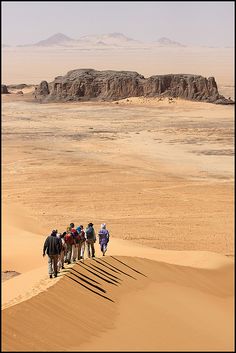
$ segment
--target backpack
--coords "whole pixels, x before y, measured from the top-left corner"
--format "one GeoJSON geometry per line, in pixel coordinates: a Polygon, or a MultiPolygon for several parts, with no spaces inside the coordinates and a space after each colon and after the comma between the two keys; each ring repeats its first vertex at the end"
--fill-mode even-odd
{"type": "Polygon", "coordinates": [[[88,240],[89,240],[93,239],[94,235],[94,231],[92,227],[88,227],[86,230],[86,235],[88,240]]]}
{"type": "Polygon", "coordinates": [[[73,228],[72,230],[71,228],[71,234],[73,238],[76,238],[78,234],[77,230],[73,228]]]}
{"type": "Polygon", "coordinates": [[[74,239],[72,235],[72,233],[67,233],[65,237],[65,241],[66,243],[71,245],[74,244],[74,239]]]}
{"type": "Polygon", "coordinates": [[[84,230],[81,230],[78,234],[77,238],[76,238],[80,244],[81,243],[83,242],[87,239],[85,239],[85,235],[84,230]]]}

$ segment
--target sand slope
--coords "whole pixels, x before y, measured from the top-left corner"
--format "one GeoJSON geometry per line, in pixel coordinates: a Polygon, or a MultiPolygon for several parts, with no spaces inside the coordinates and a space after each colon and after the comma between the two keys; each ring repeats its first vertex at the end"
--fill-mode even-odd
{"type": "Polygon", "coordinates": [[[2,286],[2,339],[4,351],[86,351],[149,350],[153,351],[184,350],[233,350],[233,260],[223,255],[207,251],[188,251],[160,250],[129,241],[111,237],[108,249],[108,256],[101,258],[98,242],[95,246],[97,256],[95,260],[87,259],[82,263],[67,266],[57,279],[49,280],[47,272],[47,259],[42,257],[41,251],[45,237],[39,234],[44,231],[33,218],[23,212],[27,210],[15,204],[10,208],[4,206],[3,228],[15,229],[15,233],[9,233],[9,238],[3,236],[3,266],[11,265],[17,270],[21,269],[21,274],[4,282],[2,286]],[[11,244],[12,252],[6,251],[7,244],[11,244]],[[19,239],[14,236],[18,233],[19,239]]]}
{"type": "Polygon", "coordinates": [[[25,207],[20,204],[9,204],[4,204],[2,214],[2,234],[4,235],[2,238],[2,271],[9,270],[16,271],[21,273],[43,266],[45,262],[42,257],[42,251],[43,243],[47,234],[47,230],[35,219],[27,215],[28,211],[25,207]]]}
{"type": "Polygon", "coordinates": [[[110,256],[93,260],[88,260],[64,271],[63,277],[47,290],[28,300],[2,311],[3,329],[2,335],[4,351],[48,351],[52,350],[61,351],[70,350],[74,351],[87,350],[165,350],[233,350],[233,287],[232,283],[233,265],[224,266],[216,270],[197,269],[164,263],[135,257],[117,256],[110,256]]]}

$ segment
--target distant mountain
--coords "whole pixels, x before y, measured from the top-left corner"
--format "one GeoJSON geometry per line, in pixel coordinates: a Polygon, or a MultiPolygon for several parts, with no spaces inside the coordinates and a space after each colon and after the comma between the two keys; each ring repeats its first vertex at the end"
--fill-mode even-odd
{"type": "Polygon", "coordinates": [[[17,47],[27,47],[31,46],[42,47],[61,46],[70,47],[96,47],[96,46],[100,47],[104,46],[105,47],[111,46],[115,47],[132,46],[132,44],[136,45],[140,43],[140,42],[131,38],[127,37],[121,33],[112,33],[100,35],[88,35],[80,37],[76,40],[69,37],[61,33],[57,33],[44,40],[38,42],[33,44],[19,45],[17,47]]]}
{"type": "Polygon", "coordinates": [[[163,37],[159,39],[153,42],[156,43],[160,46],[167,47],[185,47],[187,46],[182,44],[178,42],[177,42],[165,37],[163,37]]]}
{"type": "Polygon", "coordinates": [[[164,47],[185,47],[185,45],[174,41],[168,38],[163,37],[151,43],[145,43],[128,37],[121,33],[114,32],[114,33],[103,34],[99,35],[88,35],[82,36],[77,39],[73,39],[61,33],[57,33],[44,40],[38,42],[33,44],[18,45],[17,47],[61,47],[79,49],[84,48],[89,49],[93,49],[126,48],[134,49],[141,48],[149,48],[153,46],[164,47]]]}
{"type": "Polygon", "coordinates": [[[34,44],[36,46],[44,46],[59,45],[68,44],[68,42],[74,42],[75,40],[61,33],[58,33],[51,36],[45,40],[40,41],[34,44]]]}
{"type": "Polygon", "coordinates": [[[56,33],[58,34],[55,34],[46,39],[33,44],[19,45],[17,46],[20,47],[37,46],[41,47],[41,46],[45,47],[58,45],[62,46],[64,45],[66,46],[71,43],[76,42],[75,40],[61,33],[56,33]]]}
{"type": "Polygon", "coordinates": [[[139,44],[140,42],[138,41],[128,37],[121,33],[115,33],[117,32],[113,33],[98,35],[89,35],[83,36],[78,39],[79,42],[86,42],[92,44],[100,44],[107,45],[120,46],[134,44],[139,44]]]}

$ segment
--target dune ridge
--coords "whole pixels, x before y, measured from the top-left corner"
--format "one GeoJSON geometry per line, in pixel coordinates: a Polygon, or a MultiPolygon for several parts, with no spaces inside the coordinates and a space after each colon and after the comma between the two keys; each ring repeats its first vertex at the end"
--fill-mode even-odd
{"type": "MultiPolygon", "coordinates": [[[[148,350],[152,351],[185,350],[231,350],[233,346],[233,260],[222,255],[208,251],[187,251],[161,250],[149,247],[127,240],[112,238],[107,257],[98,257],[67,266],[59,275],[57,279],[49,280],[47,273],[47,262],[42,256],[39,245],[43,245],[44,237],[39,235],[40,229],[33,218],[22,214],[26,209],[15,206],[10,209],[6,207],[4,214],[5,228],[10,219],[6,216],[15,215],[13,225],[19,235],[29,234],[26,241],[30,241],[34,247],[36,268],[31,269],[31,262],[26,260],[22,274],[2,283],[2,346],[4,351],[71,351],[148,350]],[[71,337],[75,324],[77,329],[75,337],[71,337]],[[143,332],[142,336],[136,333],[143,332]],[[126,337],[125,341],[119,338],[126,337]]],[[[99,256],[98,244],[96,244],[96,252],[99,256]]],[[[20,263],[18,258],[15,264],[20,263]]]]}
{"type": "Polygon", "coordinates": [[[3,351],[73,350],[96,350],[100,351],[126,349],[130,350],[144,348],[148,350],[193,349],[219,350],[223,349],[230,350],[233,346],[233,337],[232,326],[233,315],[231,309],[233,297],[233,290],[232,281],[233,269],[232,265],[216,270],[194,269],[135,257],[117,256],[112,255],[105,258],[89,259],[63,271],[62,278],[47,290],[28,300],[2,311],[3,325],[3,351]],[[129,330],[125,343],[118,339],[120,334],[124,334],[129,330]],[[77,328],[76,335],[72,334],[75,323],[77,328]],[[143,329],[144,335],[136,335],[143,329]],[[171,334],[171,340],[167,339],[167,334],[171,334]],[[124,321],[128,325],[124,329],[124,321]]]}

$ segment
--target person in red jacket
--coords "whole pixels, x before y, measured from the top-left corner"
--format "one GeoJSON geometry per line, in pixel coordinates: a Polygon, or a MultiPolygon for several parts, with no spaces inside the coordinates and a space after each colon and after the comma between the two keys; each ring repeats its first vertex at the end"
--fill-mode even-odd
{"type": "Polygon", "coordinates": [[[77,230],[75,228],[74,223],[70,223],[70,231],[75,241],[72,245],[72,261],[75,262],[77,258],[78,254],[78,249],[76,239],[78,235],[77,230]]]}
{"type": "Polygon", "coordinates": [[[72,251],[72,246],[76,246],[75,240],[71,231],[69,229],[68,231],[69,226],[67,229],[67,232],[65,236],[65,241],[67,248],[66,260],[65,263],[66,261],[69,265],[71,263],[72,251]]]}

